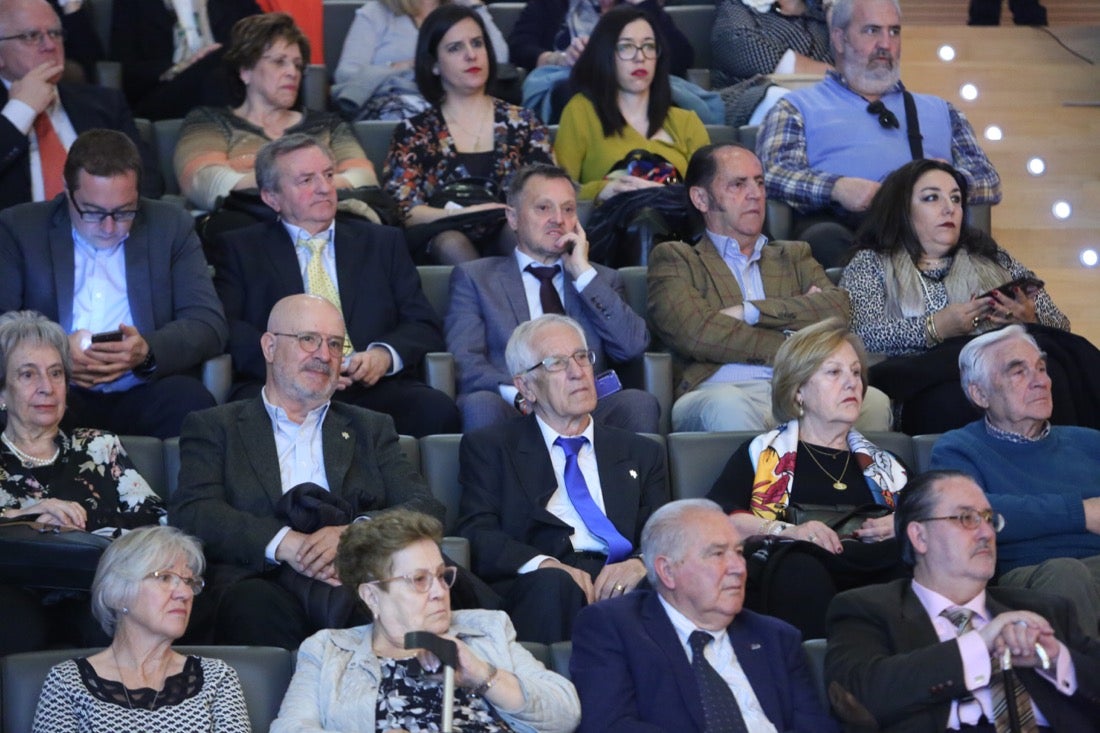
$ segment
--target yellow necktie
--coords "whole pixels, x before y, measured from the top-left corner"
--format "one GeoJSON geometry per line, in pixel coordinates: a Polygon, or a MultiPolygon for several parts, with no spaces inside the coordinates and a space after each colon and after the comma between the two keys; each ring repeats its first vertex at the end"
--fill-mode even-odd
{"type": "MultiPolygon", "coordinates": [[[[306,269],[307,279],[306,287],[308,292],[326,299],[342,312],[342,308],[339,293],[335,284],[324,266],[323,252],[328,243],[328,239],[323,237],[308,237],[302,236],[298,241],[299,245],[306,247],[311,253],[306,269]]],[[[346,357],[354,351],[349,337],[345,336],[343,353],[346,357]]]]}

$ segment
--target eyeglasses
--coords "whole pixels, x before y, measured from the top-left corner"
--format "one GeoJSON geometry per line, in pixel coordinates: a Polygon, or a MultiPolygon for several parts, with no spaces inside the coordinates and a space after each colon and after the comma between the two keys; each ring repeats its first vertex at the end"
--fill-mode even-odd
{"type": "Polygon", "coordinates": [[[25,31],[25,32],[4,37],[0,37],[0,41],[17,40],[28,46],[39,46],[47,38],[54,42],[62,42],[65,36],[65,31],[62,29],[49,29],[45,31],[41,30],[25,31]]]}
{"type": "Polygon", "coordinates": [[[274,56],[264,55],[259,58],[272,64],[280,70],[292,65],[299,73],[304,72],[305,64],[302,60],[292,60],[287,56],[274,56]]]}
{"type": "Polygon", "coordinates": [[[344,350],[345,339],[341,336],[327,336],[314,332],[306,332],[294,334],[290,333],[272,332],[274,336],[280,336],[294,338],[298,341],[299,346],[305,353],[316,353],[320,348],[323,341],[326,345],[331,353],[335,353],[342,354],[344,350]]]}
{"type": "Polygon", "coordinates": [[[457,572],[457,567],[445,567],[436,572],[423,569],[417,570],[411,573],[378,580],[370,581],[366,584],[379,584],[399,580],[405,581],[418,593],[428,593],[434,580],[438,580],[445,588],[451,588],[456,580],[457,572]]]}
{"type": "Polygon", "coordinates": [[[954,520],[967,530],[974,530],[980,527],[983,522],[991,524],[995,532],[999,532],[1005,527],[1005,518],[999,513],[989,509],[981,511],[965,510],[956,515],[924,518],[916,521],[954,520]]]}
{"type": "Polygon", "coordinates": [[[139,212],[137,209],[117,209],[109,211],[90,210],[82,209],[70,193],[69,199],[82,221],[86,223],[99,224],[103,222],[108,218],[112,218],[117,223],[124,223],[133,221],[139,212]]]}
{"type": "Polygon", "coordinates": [[[655,42],[644,42],[639,46],[629,41],[621,41],[616,44],[615,49],[616,55],[620,60],[629,61],[634,59],[640,50],[644,59],[656,59],[660,54],[660,50],[655,42]]]}
{"type": "Polygon", "coordinates": [[[879,124],[884,128],[888,129],[893,128],[900,128],[900,124],[896,115],[890,110],[885,105],[881,100],[877,100],[868,104],[866,111],[871,114],[877,115],[879,124]]]}
{"type": "Polygon", "coordinates": [[[531,372],[540,367],[551,373],[563,371],[567,368],[571,359],[582,367],[594,365],[596,358],[594,351],[588,350],[579,350],[570,355],[552,355],[543,359],[538,363],[524,370],[524,374],[531,372]]]}
{"type": "Polygon", "coordinates": [[[171,571],[165,570],[159,570],[150,574],[145,578],[157,580],[161,587],[170,588],[174,590],[182,584],[186,585],[191,590],[193,595],[197,595],[201,593],[205,586],[205,582],[203,578],[199,577],[185,577],[171,571]]]}

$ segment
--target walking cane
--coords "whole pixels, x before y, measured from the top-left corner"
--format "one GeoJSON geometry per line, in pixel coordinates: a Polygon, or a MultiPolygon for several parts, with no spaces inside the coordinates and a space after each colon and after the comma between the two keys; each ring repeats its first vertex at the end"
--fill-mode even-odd
{"type": "Polygon", "coordinates": [[[404,639],[405,649],[424,649],[435,655],[444,667],[443,678],[444,689],[441,728],[442,733],[452,733],[453,727],[454,685],[454,670],[457,665],[457,646],[455,642],[426,631],[414,631],[406,633],[404,639]]]}

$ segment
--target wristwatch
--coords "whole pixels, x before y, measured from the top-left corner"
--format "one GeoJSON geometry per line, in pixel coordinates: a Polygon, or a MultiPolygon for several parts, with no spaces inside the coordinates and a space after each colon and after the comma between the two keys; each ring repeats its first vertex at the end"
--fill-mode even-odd
{"type": "Polygon", "coordinates": [[[153,375],[157,369],[157,365],[155,357],[151,349],[147,353],[147,355],[144,360],[132,370],[135,376],[142,378],[147,378],[153,375]]]}

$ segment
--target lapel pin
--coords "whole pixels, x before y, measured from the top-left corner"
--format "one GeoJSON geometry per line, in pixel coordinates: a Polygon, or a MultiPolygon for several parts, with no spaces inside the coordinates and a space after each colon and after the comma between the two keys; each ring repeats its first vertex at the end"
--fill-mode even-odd
{"type": "Polygon", "coordinates": [[[750,650],[755,651],[761,649],[762,645],[759,643],[751,643],[750,646],[750,650]]]}
{"type": "Polygon", "coordinates": [[[634,469],[629,469],[629,474],[632,479],[636,479],[638,478],[638,474],[636,470],[634,469]]]}
{"type": "Polygon", "coordinates": [[[348,432],[345,431],[341,433],[343,439],[347,440],[351,437],[350,436],[348,432]]]}

